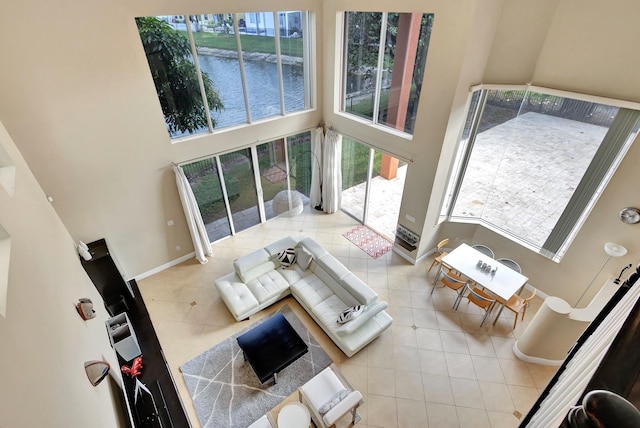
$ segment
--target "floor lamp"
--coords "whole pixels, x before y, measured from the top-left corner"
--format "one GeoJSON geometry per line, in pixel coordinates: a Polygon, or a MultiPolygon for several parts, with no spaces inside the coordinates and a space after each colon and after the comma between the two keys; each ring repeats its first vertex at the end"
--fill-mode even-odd
{"type": "Polygon", "coordinates": [[[627,253],[627,249],[621,245],[612,242],[608,242],[604,244],[604,250],[608,255],[607,259],[592,280],[589,285],[582,294],[574,306],[576,308],[584,296],[591,287],[596,279],[600,274],[606,265],[612,257],[619,257],[623,256],[627,253]]]}

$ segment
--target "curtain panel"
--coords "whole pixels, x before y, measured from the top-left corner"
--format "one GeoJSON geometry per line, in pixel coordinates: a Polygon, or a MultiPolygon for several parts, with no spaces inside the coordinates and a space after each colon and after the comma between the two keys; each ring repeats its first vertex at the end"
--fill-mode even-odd
{"type": "Polygon", "coordinates": [[[196,200],[194,194],[181,166],[174,165],[173,169],[176,176],[176,182],[180,198],[183,208],[195,251],[195,257],[202,265],[208,262],[207,256],[212,256],[212,249],[202,217],[196,200]]]}
{"type": "Polygon", "coordinates": [[[327,213],[333,213],[338,211],[341,205],[342,183],[341,161],[342,141],[342,136],[332,129],[329,129],[324,139],[322,161],[322,201],[323,211],[327,213]]]}
{"type": "Polygon", "coordinates": [[[318,127],[315,133],[315,137],[311,143],[312,145],[312,170],[310,194],[310,203],[312,208],[321,207],[322,205],[322,148],[324,137],[323,127],[318,127]]]}

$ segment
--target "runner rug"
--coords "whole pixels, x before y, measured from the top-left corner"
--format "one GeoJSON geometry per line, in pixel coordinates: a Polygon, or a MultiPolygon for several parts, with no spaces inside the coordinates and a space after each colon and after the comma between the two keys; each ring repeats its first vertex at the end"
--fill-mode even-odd
{"type": "Polygon", "coordinates": [[[392,249],[393,243],[388,240],[366,226],[360,225],[343,234],[343,236],[360,248],[370,256],[375,259],[385,254],[392,249]]]}
{"type": "Polygon", "coordinates": [[[187,362],[183,364],[180,368],[193,402],[198,418],[203,428],[235,427],[245,428],[277,405],[323,369],[330,365],[332,361],[289,307],[285,305],[279,310],[309,347],[309,352],[279,373],[277,385],[269,381],[262,386],[249,363],[244,361],[242,352],[238,346],[236,338],[262,321],[254,324],[187,362]]]}

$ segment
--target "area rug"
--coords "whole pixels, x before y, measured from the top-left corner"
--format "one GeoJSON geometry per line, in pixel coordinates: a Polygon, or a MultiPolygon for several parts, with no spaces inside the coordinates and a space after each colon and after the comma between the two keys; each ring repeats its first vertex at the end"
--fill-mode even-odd
{"type": "Polygon", "coordinates": [[[280,168],[276,166],[272,166],[264,171],[262,175],[268,180],[272,183],[277,183],[281,182],[285,180],[287,176],[286,172],[280,168]]]}
{"type": "Polygon", "coordinates": [[[353,243],[373,258],[376,259],[385,254],[392,249],[393,243],[388,240],[366,226],[364,225],[360,225],[343,234],[344,237],[353,243]]]}
{"type": "Polygon", "coordinates": [[[244,428],[248,426],[297,390],[301,386],[322,370],[330,365],[332,361],[289,307],[285,305],[279,310],[309,347],[309,352],[279,373],[277,385],[269,381],[262,386],[249,363],[244,361],[242,352],[238,346],[236,338],[262,321],[254,324],[180,366],[181,371],[192,399],[198,418],[203,428],[233,427],[244,428]]]}

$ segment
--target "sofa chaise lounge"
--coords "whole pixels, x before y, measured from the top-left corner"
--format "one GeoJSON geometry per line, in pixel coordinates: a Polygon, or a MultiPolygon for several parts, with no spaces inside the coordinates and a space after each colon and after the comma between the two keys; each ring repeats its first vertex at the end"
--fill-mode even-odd
{"type": "Polygon", "coordinates": [[[390,326],[393,320],[385,310],[388,306],[387,302],[379,301],[377,293],[368,286],[313,239],[306,237],[293,237],[289,236],[240,258],[234,262],[234,272],[217,279],[215,284],[223,300],[236,320],[243,320],[291,294],[342,351],[348,356],[352,356],[377,337],[390,326]],[[338,319],[345,310],[362,305],[362,312],[354,318],[344,323],[339,323],[338,319]],[[279,260],[286,250],[296,253],[298,262],[288,266],[279,260]]]}

